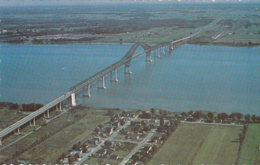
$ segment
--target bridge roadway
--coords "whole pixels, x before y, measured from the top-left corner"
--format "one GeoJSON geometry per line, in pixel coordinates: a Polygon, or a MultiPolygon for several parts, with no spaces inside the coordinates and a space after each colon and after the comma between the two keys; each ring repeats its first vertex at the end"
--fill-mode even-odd
{"type": "Polygon", "coordinates": [[[143,43],[139,43],[135,44],[131,47],[123,58],[122,58],[117,62],[111,65],[99,72],[79,83],[71,88],[70,87],[70,91],[59,97],[38,110],[34,112],[22,119],[8,127],[0,132],[0,145],[2,145],[2,139],[9,134],[18,129],[22,126],[30,122],[36,118],[37,117],[43,114],[51,108],[55,107],[57,105],[63,101],[74,95],[75,98],[75,93],[83,88],[109,73],[121,66],[127,63],[131,62],[132,59],[142,54],[146,53],[150,53],[150,56],[152,51],[161,47],[167,46],[172,47],[169,49],[173,49],[173,45],[181,44],[185,41],[191,38],[200,33],[200,30],[199,32],[184,38],[171,42],[167,42],[158,44],[154,46],[150,46],[147,44],[143,43]],[[142,46],[144,50],[143,52],[136,54],[134,54],[136,50],[139,46],[142,46]]]}

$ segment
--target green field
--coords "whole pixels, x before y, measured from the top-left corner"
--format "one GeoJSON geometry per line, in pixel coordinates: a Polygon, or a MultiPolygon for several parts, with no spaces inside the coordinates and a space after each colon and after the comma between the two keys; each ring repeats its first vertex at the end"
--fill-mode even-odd
{"type": "Polygon", "coordinates": [[[228,164],[230,165],[235,163],[239,148],[239,142],[237,142],[238,137],[238,133],[240,132],[241,127],[232,127],[216,126],[208,125],[192,124],[182,123],[181,125],[173,134],[163,145],[160,149],[155,155],[149,163],[150,164],[168,164],[196,164],[194,165],[203,164],[228,164]]]}
{"type": "Polygon", "coordinates": [[[243,164],[250,165],[259,165],[260,163],[260,128],[260,124],[249,124],[249,125],[246,136],[243,143],[238,161],[238,165],[245,165],[243,164]]]}
{"type": "Polygon", "coordinates": [[[21,119],[26,116],[26,115],[21,112],[22,111],[15,110],[11,110],[8,108],[2,108],[4,109],[0,109],[0,131],[4,129],[9,126],[15,122],[20,120],[21,119]]]}

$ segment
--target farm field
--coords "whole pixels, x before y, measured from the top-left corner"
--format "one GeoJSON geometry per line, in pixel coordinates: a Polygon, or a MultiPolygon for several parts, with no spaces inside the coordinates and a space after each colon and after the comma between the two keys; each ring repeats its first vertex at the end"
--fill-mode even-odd
{"type": "Polygon", "coordinates": [[[239,148],[238,135],[241,132],[240,127],[230,127],[218,126],[206,125],[194,124],[182,123],[181,125],[165,143],[159,150],[148,164],[235,164],[239,148]]]}
{"type": "Polygon", "coordinates": [[[260,149],[259,151],[260,143],[260,124],[249,124],[249,125],[246,136],[243,143],[238,161],[238,165],[244,165],[242,164],[251,165],[259,165],[260,163],[260,149]]]}

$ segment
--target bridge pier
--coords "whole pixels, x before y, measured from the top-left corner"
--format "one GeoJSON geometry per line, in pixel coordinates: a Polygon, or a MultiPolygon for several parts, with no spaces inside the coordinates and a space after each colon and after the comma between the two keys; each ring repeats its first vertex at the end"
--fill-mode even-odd
{"type": "Polygon", "coordinates": [[[130,67],[130,65],[128,66],[125,65],[124,72],[124,74],[130,74],[128,75],[132,74],[130,67]],[[127,70],[128,67],[128,72],[127,70]]]}
{"type": "Polygon", "coordinates": [[[103,75],[102,77],[102,86],[99,86],[99,78],[98,81],[98,89],[106,89],[105,84],[105,79],[103,75]]]}
{"type": "Polygon", "coordinates": [[[0,138],[0,146],[2,146],[2,138],[0,138]]]}
{"type": "Polygon", "coordinates": [[[146,55],[146,64],[148,62],[152,62],[151,57],[151,52],[148,52],[146,55]]]}
{"type": "Polygon", "coordinates": [[[30,125],[33,126],[37,125],[35,123],[35,117],[34,119],[30,121],[30,125]]]}
{"type": "Polygon", "coordinates": [[[110,72],[110,82],[118,82],[117,75],[117,69],[115,69],[114,72],[114,80],[112,75],[113,71],[110,72]]]}
{"type": "Polygon", "coordinates": [[[76,100],[75,93],[72,93],[71,96],[71,104],[72,106],[76,106],[76,100]]]}
{"type": "Polygon", "coordinates": [[[158,48],[156,49],[155,49],[154,53],[154,57],[158,57],[159,58],[160,57],[159,53],[160,55],[159,48],[158,48]]]}
{"type": "Polygon", "coordinates": [[[20,135],[21,134],[20,129],[20,127],[18,127],[17,132],[14,131],[15,136],[16,135],[20,135]]]}
{"type": "Polygon", "coordinates": [[[60,103],[56,105],[56,110],[58,111],[62,111],[61,107],[61,103],[60,103]]]}
{"type": "Polygon", "coordinates": [[[48,109],[46,112],[46,115],[44,112],[44,117],[46,118],[50,118],[49,111],[48,109]]]}
{"type": "Polygon", "coordinates": [[[91,97],[90,90],[90,85],[87,85],[87,97],[91,97]]]}
{"type": "Polygon", "coordinates": [[[171,45],[172,44],[168,45],[168,52],[172,51],[171,50],[171,45]]]}

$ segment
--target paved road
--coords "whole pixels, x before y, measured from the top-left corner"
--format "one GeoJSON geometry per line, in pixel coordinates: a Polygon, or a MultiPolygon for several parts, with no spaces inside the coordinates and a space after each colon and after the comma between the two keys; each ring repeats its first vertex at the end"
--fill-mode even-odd
{"type": "Polygon", "coordinates": [[[138,144],[140,143],[137,141],[129,140],[131,139],[125,140],[113,139],[112,141],[116,142],[114,141],[119,142],[120,142],[127,143],[125,142],[138,144]]]}
{"type": "Polygon", "coordinates": [[[237,127],[243,127],[243,125],[234,124],[230,124],[216,123],[212,123],[198,122],[194,122],[184,121],[180,121],[183,123],[199,124],[210,125],[226,126],[237,127]]]}
{"type": "Polygon", "coordinates": [[[147,143],[150,138],[154,135],[155,131],[153,130],[152,132],[147,135],[147,136],[143,141],[139,142],[138,146],[131,151],[123,160],[119,165],[123,165],[127,163],[128,161],[140,148],[147,143]]]}

